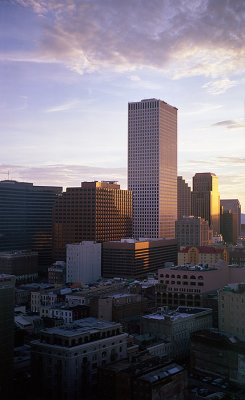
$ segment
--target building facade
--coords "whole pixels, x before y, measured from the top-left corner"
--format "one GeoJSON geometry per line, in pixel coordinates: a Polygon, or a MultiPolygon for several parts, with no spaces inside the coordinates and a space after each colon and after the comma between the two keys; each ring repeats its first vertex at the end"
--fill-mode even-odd
{"type": "Polygon", "coordinates": [[[218,187],[218,178],[215,174],[211,173],[196,173],[193,179],[193,188],[191,196],[191,200],[192,214],[197,217],[201,217],[208,221],[211,228],[214,234],[220,234],[220,197],[218,187]]]}
{"type": "Polygon", "coordinates": [[[245,283],[232,283],[234,284],[229,284],[219,291],[218,299],[219,305],[219,330],[226,332],[237,337],[241,340],[245,341],[245,313],[244,309],[245,299],[245,283]]]}
{"type": "Polygon", "coordinates": [[[9,398],[8,396],[12,381],[13,375],[14,345],[14,302],[15,280],[15,276],[6,274],[0,274],[0,398],[9,398]]]}
{"type": "Polygon", "coordinates": [[[175,221],[177,218],[177,109],[163,101],[155,99],[148,99],[137,102],[128,103],[128,187],[133,193],[133,238],[143,237],[148,238],[175,238],[175,221]]]}
{"type": "Polygon", "coordinates": [[[0,181],[0,234],[1,238],[0,245],[0,251],[26,250],[30,250],[38,252],[39,258],[39,264],[40,270],[46,272],[46,268],[43,268],[49,266],[52,260],[52,212],[55,201],[62,191],[62,187],[42,186],[35,186],[31,183],[12,181],[14,180],[0,181]]]}
{"type": "Polygon", "coordinates": [[[235,244],[237,244],[238,239],[241,235],[241,207],[240,203],[238,199],[223,199],[220,201],[221,211],[221,232],[223,236],[225,242],[235,244]]]}
{"type": "Polygon", "coordinates": [[[66,266],[66,282],[69,283],[81,283],[86,284],[94,282],[101,277],[101,243],[97,243],[92,241],[84,241],[80,243],[70,244],[67,245],[66,266]]]}
{"type": "Polygon", "coordinates": [[[202,329],[211,328],[212,326],[212,310],[210,309],[187,307],[179,307],[175,310],[171,311],[166,308],[164,308],[155,313],[142,316],[142,333],[145,334],[149,333],[159,338],[169,338],[171,342],[171,356],[176,358],[186,356],[188,353],[190,345],[190,337],[191,333],[202,329]]]}
{"type": "Polygon", "coordinates": [[[97,368],[123,358],[127,357],[127,334],[122,332],[122,328],[120,324],[106,321],[100,321],[94,318],[87,318],[75,321],[74,323],[41,331],[40,339],[31,343],[32,347],[32,363],[33,379],[37,392],[43,395],[50,399],[71,400],[78,400],[87,396],[92,385],[96,383],[97,375],[97,368]]]}
{"type": "Polygon", "coordinates": [[[191,189],[188,184],[183,178],[182,176],[178,176],[177,179],[177,216],[178,220],[184,218],[182,217],[187,217],[191,215],[191,189]]]}
{"type": "Polygon", "coordinates": [[[187,217],[183,217],[175,222],[175,229],[177,242],[179,247],[184,246],[204,246],[209,245],[212,241],[212,232],[209,227],[209,223],[204,219],[200,217],[189,216],[187,217]]]}
{"type": "Polygon", "coordinates": [[[38,278],[38,253],[33,251],[20,250],[18,251],[12,251],[0,252],[0,273],[10,274],[11,275],[15,275],[17,282],[22,282],[31,281],[38,278]]]}
{"type": "Polygon", "coordinates": [[[54,260],[66,260],[66,245],[72,243],[79,243],[83,241],[92,241],[101,242],[111,240],[119,240],[124,237],[132,237],[132,192],[120,189],[120,186],[113,181],[99,182],[82,182],[80,187],[68,188],[57,200],[54,211],[53,229],[54,241],[53,256],[54,260]]]}
{"type": "Polygon", "coordinates": [[[178,265],[190,264],[195,265],[199,264],[206,265],[210,266],[216,264],[219,260],[223,260],[228,262],[229,256],[228,250],[224,247],[206,246],[187,246],[179,250],[178,255],[178,265]]]}
{"type": "Polygon", "coordinates": [[[119,277],[125,278],[146,277],[148,273],[157,272],[158,268],[162,267],[166,261],[176,264],[177,260],[177,243],[175,239],[138,239],[140,240],[132,239],[122,239],[121,241],[107,242],[103,243],[102,258],[102,274],[104,278],[119,277]]]}

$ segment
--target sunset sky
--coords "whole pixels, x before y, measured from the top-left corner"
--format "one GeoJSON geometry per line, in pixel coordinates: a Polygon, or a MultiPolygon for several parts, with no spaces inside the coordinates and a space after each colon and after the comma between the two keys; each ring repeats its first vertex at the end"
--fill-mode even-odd
{"type": "Polygon", "coordinates": [[[218,175],[221,198],[238,198],[245,213],[245,9],[244,0],[58,0],[0,0],[0,117],[1,135],[0,158],[0,180],[9,178],[41,185],[80,186],[80,181],[116,179],[123,189],[127,187],[127,102],[156,97],[178,108],[178,171],[191,185],[191,178],[197,172],[212,172],[218,175]]]}

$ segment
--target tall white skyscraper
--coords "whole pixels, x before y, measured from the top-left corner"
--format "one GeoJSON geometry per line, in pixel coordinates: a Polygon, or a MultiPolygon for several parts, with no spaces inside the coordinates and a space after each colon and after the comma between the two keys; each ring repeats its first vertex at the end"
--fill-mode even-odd
{"type": "Polygon", "coordinates": [[[133,191],[133,234],[135,238],[139,237],[158,238],[175,238],[175,221],[177,218],[177,108],[170,105],[163,101],[154,98],[128,103],[128,188],[133,191]]]}

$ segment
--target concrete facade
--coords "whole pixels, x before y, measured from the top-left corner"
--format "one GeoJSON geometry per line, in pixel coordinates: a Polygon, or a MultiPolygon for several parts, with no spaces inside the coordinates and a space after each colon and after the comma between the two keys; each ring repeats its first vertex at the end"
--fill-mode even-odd
{"type": "Polygon", "coordinates": [[[54,328],[50,328],[42,331],[39,339],[31,343],[33,379],[36,389],[41,394],[48,398],[64,400],[79,400],[83,396],[88,395],[91,385],[96,382],[97,368],[110,362],[127,357],[127,334],[122,332],[121,324],[104,321],[99,321],[94,318],[87,318],[73,322],[75,323],[54,328]]]}
{"type": "Polygon", "coordinates": [[[74,282],[86,284],[94,282],[101,277],[101,243],[97,243],[92,241],[84,241],[80,243],[68,244],[67,243],[66,263],[66,282],[69,283],[74,283],[74,282]]]}
{"type": "Polygon", "coordinates": [[[200,217],[189,216],[187,217],[183,217],[175,222],[175,229],[177,242],[179,247],[184,246],[204,246],[208,245],[212,243],[212,231],[209,227],[208,221],[207,221],[200,217]]]}

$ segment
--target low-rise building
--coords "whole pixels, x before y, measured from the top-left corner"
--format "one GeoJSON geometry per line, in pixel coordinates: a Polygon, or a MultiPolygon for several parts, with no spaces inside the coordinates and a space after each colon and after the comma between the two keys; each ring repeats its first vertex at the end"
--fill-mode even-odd
{"type": "Polygon", "coordinates": [[[139,399],[160,400],[183,400],[185,389],[187,386],[187,374],[183,367],[175,363],[163,363],[160,357],[150,355],[147,353],[139,353],[131,360],[124,360],[112,363],[107,366],[99,368],[98,375],[98,390],[101,400],[135,400],[139,399]]]}
{"type": "Polygon", "coordinates": [[[219,329],[230,334],[240,338],[240,339],[245,341],[245,281],[244,283],[230,284],[226,285],[223,289],[219,290],[218,294],[219,310],[219,329]]]}
{"type": "Polygon", "coordinates": [[[191,336],[191,368],[201,374],[211,376],[218,376],[228,380],[233,383],[240,385],[245,386],[245,372],[244,368],[245,362],[245,342],[238,339],[238,338],[224,332],[221,332],[215,329],[205,330],[193,333],[191,336]]]}
{"type": "Polygon", "coordinates": [[[65,400],[79,400],[83,394],[85,398],[91,386],[96,380],[97,370],[99,366],[105,365],[113,361],[126,358],[127,354],[127,334],[122,331],[121,324],[105,321],[101,321],[94,318],[86,318],[63,326],[42,330],[40,336],[40,340],[31,342],[32,350],[32,362],[33,380],[36,390],[46,398],[65,400]]]}
{"type": "Polygon", "coordinates": [[[158,312],[142,316],[142,334],[147,333],[159,338],[169,338],[171,342],[171,356],[178,358],[186,356],[188,354],[190,343],[190,333],[203,329],[212,327],[212,309],[207,309],[195,307],[179,307],[175,310],[171,311],[166,307],[162,307],[158,312]]]}
{"type": "Polygon", "coordinates": [[[211,266],[217,263],[220,259],[228,262],[229,256],[227,249],[225,247],[205,246],[188,246],[180,249],[178,253],[178,265],[189,264],[197,265],[198,264],[203,264],[203,265],[207,264],[211,266]]]}
{"type": "Polygon", "coordinates": [[[52,264],[52,266],[48,268],[48,281],[50,284],[59,285],[64,285],[66,282],[66,265],[64,261],[56,261],[56,262],[52,264]]]}
{"type": "Polygon", "coordinates": [[[156,302],[158,306],[167,305],[171,307],[175,307],[179,305],[186,306],[203,306],[203,301],[207,294],[216,290],[224,286],[229,280],[229,269],[226,263],[220,260],[219,262],[212,266],[204,265],[184,265],[168,268],[162,268],[158,270],[158,275],[159,283],[156,287],[156,302]]]}

